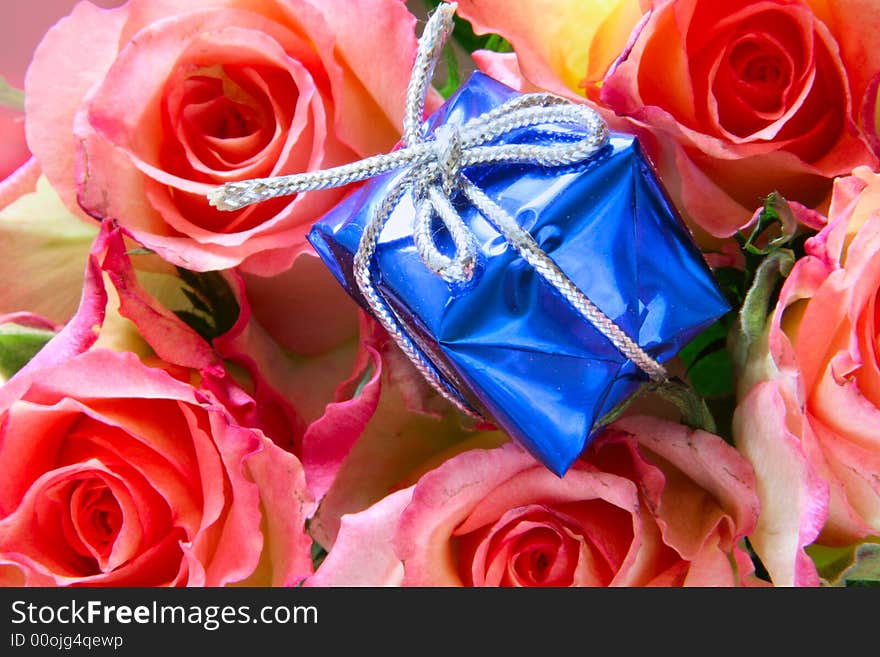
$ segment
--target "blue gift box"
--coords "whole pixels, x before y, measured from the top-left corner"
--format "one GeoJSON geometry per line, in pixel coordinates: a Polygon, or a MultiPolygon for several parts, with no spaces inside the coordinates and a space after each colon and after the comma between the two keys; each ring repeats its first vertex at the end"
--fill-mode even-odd
{"type": "MultiPolygon", "coordinates": [[[[383,228],[371,266],[372,280],[422,352],[461,396],[561,477],[597,432],[596,422],[636,390],[647,377],[521,258],[501,234],[461,198],[456,207],[477,239],[478,259],[472,280],[450,283],[426,268],[413,241],[414,201],[406,194],[383,228]]],[[[510,164],[465,168],[462,172],[519,223],[585,295],[659,363],[669,359],[695,335],[729,310],[727,302],[633,136],[613,132],[608,144],[590,160],[560,168],[510,164]]],[[[372,211],[406,172],[392,172],[372,179],[316,223],[307,238],[345,289],[366,308],[353,275],[353,258],[372,211]]],[[[463,87],[425,122],[428,135],[445,122],[459,125],[499,105],[519,93],[480,73],[474,73],[463,87]]],[[[504,141],[539,144],[551,139],[569,141],[583,137],[577,126],[544,126],[520,129],[504,141]]]]}

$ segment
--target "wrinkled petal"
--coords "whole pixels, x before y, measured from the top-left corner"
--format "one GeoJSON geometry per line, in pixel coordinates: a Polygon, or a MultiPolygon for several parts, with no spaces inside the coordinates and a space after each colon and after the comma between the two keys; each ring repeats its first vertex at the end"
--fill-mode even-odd
{"type": "Polygon", "coordinates": [[[412,499],[413,486],[393,493],[362,512],[342,516],[339,531],[333,546],[315,574],[303,584],[308,587],[399,586],[403,580],[403,564],[394,551],[392,541],[401,514],[412,499]]]}
{"type": "Polygon", "coordinates": [[[314,513],[314,500],[308,496],[303,466],[295,456],[281,449],[263,436],[260,449],[246,458],[245,464],[259,491],[263,520],[262,530],[268,548],[263,550],[263,557],[272,576],[261,585],[274,586],[294,586],[312,573],[311,540],[305,530],[307,518],[314,513]]]}
{"type": "Polygon", "coordinates": [[[74,118],[84,98],[94,83],[102,77],[110,67],[117,53],[118,41],[127,13],[127,7],[109,10],[102,9],[88,2],[79,2],[69,15],[58,22],[46,33],[35,52],[25,80],[26,124],[28,145],[41,165],[43,171],[70,212],[83,215],[77,203],[74,172],[75,151],[76,147],[73,129],[74,118]],[[62,58],[56,53],[65,53],[62,58]]]}
{"type": "Polygon", "coordinates": [[[803,549],[815,540],[824,525],[828,510],[828,486],[809,463],[798,438],[802,430],[802,419],[777,382],[765,382],[755,386],[741,402],[734,415],[733,429],[737,447],[752,463],[756,471],[758,495],[761,501],[761,511],[756,528],[748,538],[776,586],[816,586],[819,582],[815,566],[803,549]]]}
{"type": "Polygon", "coordinates": [[[740,537],[750,534],[759,515],[759,502],[755,492],[755,474],[750,464],[738,452],[719,437],[704,431],[693,431],[682,425],[653,418],[633,416],[621,419],[611,426],[615,429],[625,431],[638,437],[639,444],[673,465],[675,469],[686,476],[687,488],[671,478],[667,480],[656,511],[658,517],[664,524],[664,541],[682,551],[684,557],[691,558],[685,546],[697,547],[712,530],[714,522],[724,522],[728,524],[721,537],[730,543],[721,546],[728,550],[740,537]],[[699,501],[704,494],[719,505],[719,515],[706,514],[699,501]],[[688,515],[698,522],[711,523],[707,528],[682,522],[688,515]]]}

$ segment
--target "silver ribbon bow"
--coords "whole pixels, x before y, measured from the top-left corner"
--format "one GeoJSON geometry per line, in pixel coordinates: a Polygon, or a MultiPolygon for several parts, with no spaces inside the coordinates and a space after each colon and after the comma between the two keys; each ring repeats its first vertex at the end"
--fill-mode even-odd
{"type": "Polygon", "coordinates": [[[435,67],[454,24],[455,3],[443,3],[432,14],[420,39],[409,87],[400,149],[327,170],[229,183],[208,192],[209,203],[221,210],[235,210],[267,199],[309,191],[338,187],[373,177],[392,170],[409,169],[396,186],[386,195],[366,225],[354,258],[354,275],[360,290],[371,311],[425,378],[448,400],[466,414],[479,418],[479,414],[421,353],[393,311],[376,290],[371,279],[370,265],[381,231],[405,193],[411,192],[417,210],[412,235],[425,266],[451,283],[471,279],[477,255],[476,239],[450,200],[458,192],[515,248],[522,258],[553,286],[577,311],[654,381],[666,381],[666,370],[600,310],[572,282],[514,219],[461,172],[467,167],[521,162],[544,167],[559,167],[587,160],[608,142],[608,127],[593,109],[547,93],[522,94],[458,127],[447,123],[434,130],[433,139],[425,138],[422,120],[426,96],[435,67]],[[542,145],[492,143],[522,128],[552,124],[577,125],[586,130],[583,140],[542,145]],[[454,247],[451,257],[442,253],[435,243],[432,224],[436,217],[445,226],[454,247]]]}

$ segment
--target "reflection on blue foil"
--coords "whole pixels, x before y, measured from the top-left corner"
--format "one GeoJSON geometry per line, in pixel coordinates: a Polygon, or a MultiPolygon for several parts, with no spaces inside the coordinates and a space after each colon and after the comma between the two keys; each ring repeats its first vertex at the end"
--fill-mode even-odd
{"type": "MultiPolygon", "coordinates": [[[[466,284],[452,285],[430,272],[421,261],[411,237],[414,214],[412,198],[405,196],[383,230],[371,269],[377,289],[393,307],[422,351],[440,370],[450,372],[450,382],[471,402],[554,472],[562,476],[593,436],[596,421],[632,393],[647,377],[528,266],[489,223],[468,206],[458,205],[481,249],[474,279],[466,284]]],[[[533,235],[540,246],[590,299],[659,362],[665,361],[729,308],[712,275],[667,198],[633,136],[613,133],[609,145],[587,162],[563,168],[516,165],[498,165],[466,168],[463,172],[533,235]]],[[[345,289],[364,305],[352,274],[352,259],[371,212],[404,172],[393,172],[374,179],[348,197],[313,226],[308,239],[345,289]]],[[[445,122],[462,123],[497,106],[517,93],[485,75],[477,73],[426,122],[428,134],[445,122]]],[[[548,130],[529,128],[506,140],[539,144],[548,140],[548,130]]],[[[551,129],[555,138],[579,138],[581,133],[575,127],[551,129]]]]}

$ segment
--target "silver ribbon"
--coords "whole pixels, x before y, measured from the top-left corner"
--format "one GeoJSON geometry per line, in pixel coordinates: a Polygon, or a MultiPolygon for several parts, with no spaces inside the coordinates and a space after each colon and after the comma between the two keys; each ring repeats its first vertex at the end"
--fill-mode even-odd
{"type": "Polygon", "coordinates": [[[477,256],[476,238],[453,205],[451,197],[459,192],[516,249],[520,256],[606,338],[655,382],[666,381],[666,370],[599,309],[570,280],[519,224],[461,172],[467,167],[521,162],[544,167],[560,167],[587,160],[608,142],[608,128],[600,116],[590,108],[547,93],[522,94],[458,127],[447,123],[435,129],[432,140],[425,137],[422,119],[426,97],[435,67],[454,24],[455,3],[443,3],[432,14],[420,38],[412,76],[408,88],[402,140],[400,149],[330,169],[229,183],[208,192],[209,203],[221,210],[235,210],[267,199],[304,192],[343,186],[394,170],[409,169],[377,207],[364,230],[354,260],[354,275],[367,306],[411,361],[440,394],[469,416],[481,417],[417,347],[394,312],[374,287],[369,268],[382,230],[403,196],[411,192],[417,210],[412,235],[421,258],[430,270],[450,282],[467,281],[472,277],[477,256]],[[564,141],[547,145],[492,143],[524,127],[551,125],[577,125],[585,129],[585,138],[574,142],[564,141]],[[434,240],[432,225],[436,217],[446,227],[454,248],[452,256],[443,255],[434,240]]]}

